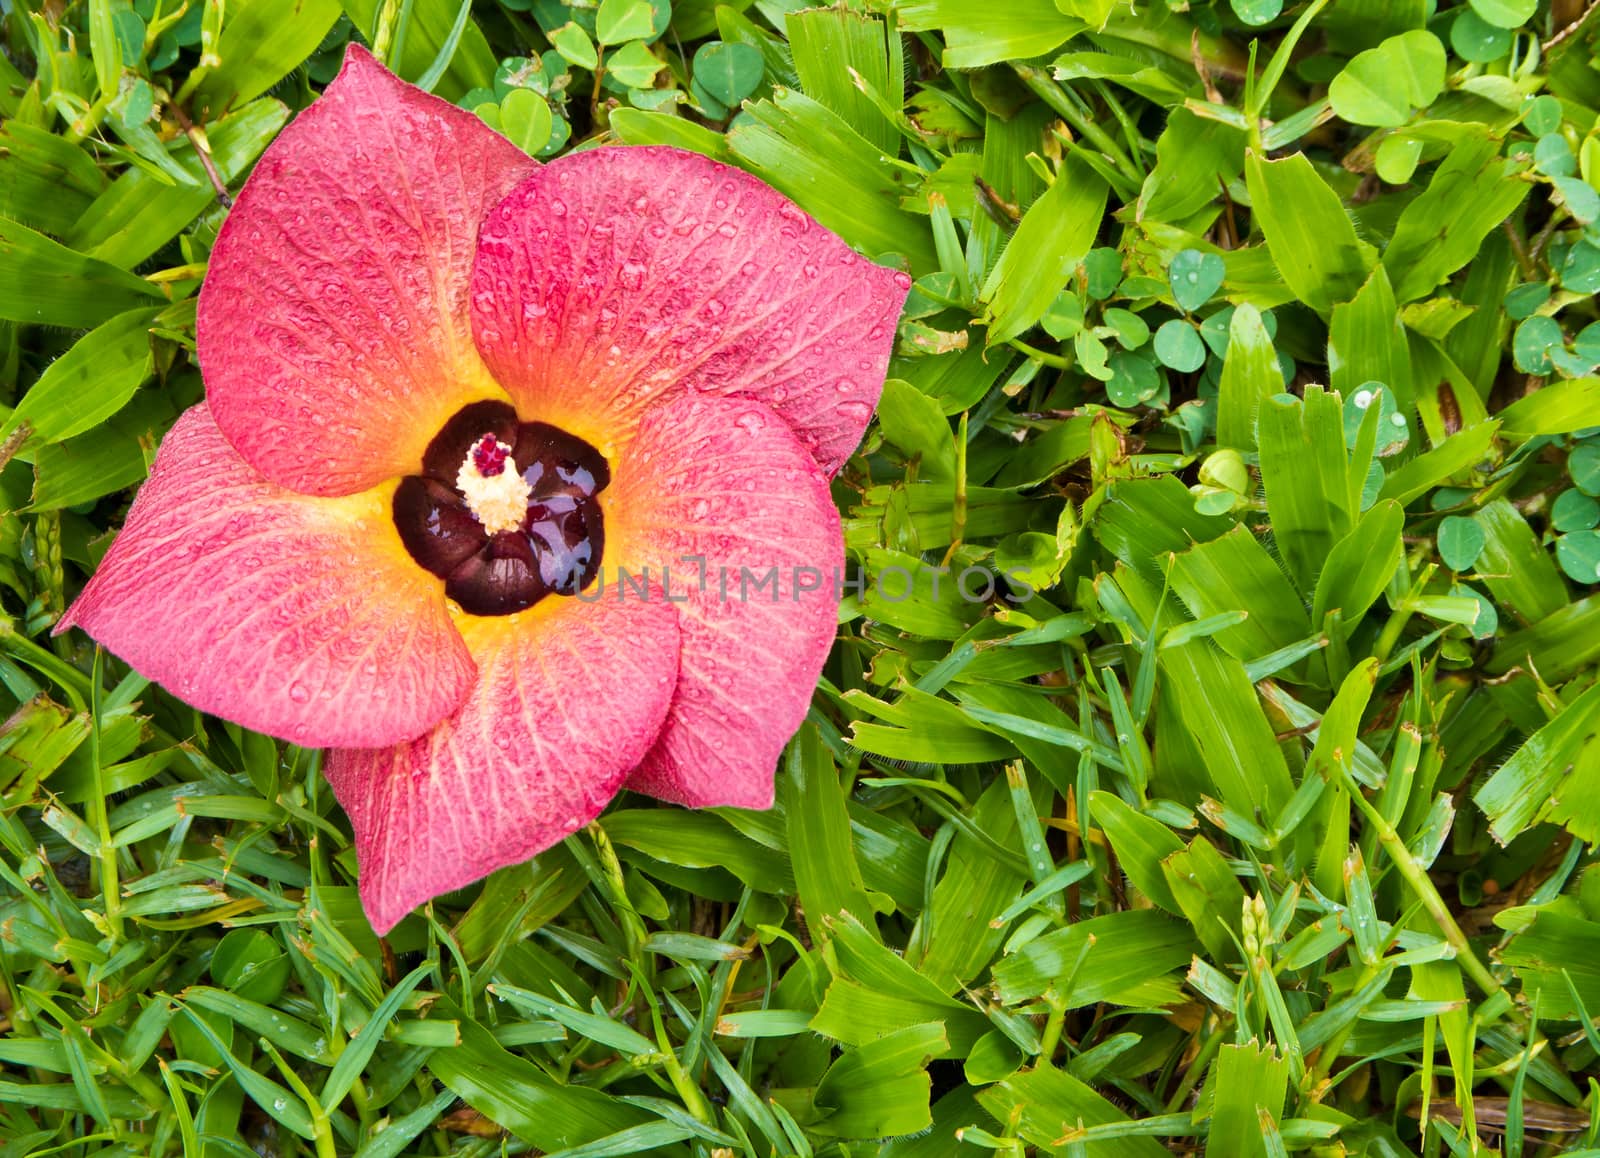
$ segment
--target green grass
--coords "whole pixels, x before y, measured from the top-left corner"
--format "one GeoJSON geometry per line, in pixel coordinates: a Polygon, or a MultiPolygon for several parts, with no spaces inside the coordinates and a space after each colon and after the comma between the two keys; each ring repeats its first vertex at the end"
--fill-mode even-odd
{"type": "Polygon", "coordinates": [[[951,1156],[1600,1155],[1600,742],[1600,502],[1599,13],[1572,0],[1143,0],[863,0],[798,14],[798,1],[302,0],[7,2],[0,20],[0,460],[0,1154],[192,1155],[951,1156]],[[351,36],[543,156],[594,138],[691,147],[758,173],[865,252],[917,277],[877,423],[834,489],[863,581],[769,812],[682,811],[627,797],[567,844],[411,916],[380,944],[360,913],[350,834],[315,755],[200,716],[54,624],[101,555],[163,431],[202,391],[193,353],[194,299],[223,208],[211,181],[236,189],[277,131],[326,84],[351,36]],[[954,577],[975,566],[1015,577],[991,599],[963,599],[954,577]]]}

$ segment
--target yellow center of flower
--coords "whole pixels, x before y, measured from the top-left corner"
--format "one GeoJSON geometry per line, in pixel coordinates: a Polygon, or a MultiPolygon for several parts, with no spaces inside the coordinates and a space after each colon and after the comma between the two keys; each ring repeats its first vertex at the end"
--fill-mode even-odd
{"type": "Polygon", "coordinates": [[[511,455],[513,448],[491,434],[479,439],[465,457],[456,476],[456,486],[470,511],[489,535],[518,529],[527,517],[531,489],[511,455]]]}

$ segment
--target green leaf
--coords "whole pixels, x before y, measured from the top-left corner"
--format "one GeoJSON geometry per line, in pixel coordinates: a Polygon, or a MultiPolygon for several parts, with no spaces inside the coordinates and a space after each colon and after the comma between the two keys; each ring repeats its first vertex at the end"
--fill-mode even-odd
{"type": "Polygon", "coordinates": [[[1211,1106],[1211,1122],[1206,1154],[1218,1158],[1274,1158],[1285,1152],[1280,1139],[1275,1150],[1268,1139],[1280,1122],[1290,1074],[1289,1062],[1272,1046],[1253,1039],[1247,1043],[1222,1045],[1202,1096],[1211,1106]]]}
{"type": "Polygon", "coordinates": [[[1600,377],[1574,377],[1571,381],[1556,382],[1519,399],[1495,416],[1507,438],[1522,440],[1585,430],[1594,424],[1595,410],[1600,404],[1600,377]]]}
{"type": "Polygon", "coordinates": [[[1527,924],[1505,945],[1500,959],[1513,970],[1522,985],[1522,992],[1551,1018],[1587,1024],[1600,1000],[1600,923],[1553,905],[1525,908],[1527,924]]]}
{"type": "Polygon", "coordinates": [[[1499,60],[1509,52],[1513,40],[1508,31],[1485,21],[1473,9],[1457,9],[1458,14],[1450,28],[1451,47],[1457,55],[1470,63],[1484,64],[1499,60]]]}
{"type": "Polygon", "coordinates": [[[1567,532],[1593,529],[1600,520],[1600,501],[1593,498],[1576,489],[1562,491],[1551,505],[1550,518],[1552,530],[1567,532]]]}
{"type": "Polygon", "coordinates": [[[1244,24],[1259,27],[1270,23],[1281,14],[1283,7],[1283,0],[1231,0],[1233,11],[1244,24]]]}
{"type": "Polygon", "coordinates": [[[610,114],[610,126],[624,143],[632,145],[664,144],[694,152],[722,161],[728,161],[728,148],[726,139],[722,134],[676,115],[619,107],[610,114]]]}
{"type": "Polygon", "coordinates": [[[1116,1004],[1139,1004],[1144,986],[1187,964],[1196,946],[1191,930],[1184,924],[1152,909],[1110,913],[1046,934],[995,964],[994,975],[1002,1000],[1012,1005],[1053,991],[1068,1008],[1079,1008],[1104,1001],[1116,1004]]]}
{"type": "Polygon", "coordinates": [[[1113,404],[1124,409],[1130,409],[1151,399],[1159,392],[1163,384],[1158,371],[1148,358],[1122,350],[1115,350],[1107,361],[1110,376],[1106,381],[1107,396],[1113,404]]]}
{"type": "Polygon", "coordinates": [[[735,108],[758,88],[764,76],[764,63],[760,53],[749,45],[741,43],[710,42],[701,46],[693,57],[693,79],[727,108],[735,108]]]}
{"type": "Polygon", "coordinates": [[[175,417],[172,404],[163,392],[137,390],[131,402],[99,427],[57,444],[41,446],[35,456],[34,486],[29,511],[52,511],[97,499],[144,480],[162,435],[175,417]]]}
{"type": "Polygon", "coordinates": [[[1329,87],[1329,96],[1336,114],[1353,124],[1394,127],[1406,123],[1416,109],[1432,105],[1444,88],[1447,54],[1437,37],[1424,30],[1412,30],[1389,38],[1377,47],[1359,54],[1335,77],[1329,87]]]}
{"type": "MultiPolygon", "coordinates": [[[[1016,1134],[1051,1155],[1068,1153],[1056,1144],[1063,1136],[1063,1129],[1106,1126],[1130,1122],[1127,1115],[1088,1086],[1055,1066],[1046,1065],[1019,1072],[978,1094],[979,1102],[997,1122],[1013,1123],[1016,1134]]],[[[1084,1148],[1096,1158],[1162,1158],[1171,1153],[1157,1141],[1130,1130],[1118,1136],[1102,1137],[1084,1148]]]]}
{"type": "Polygon", "coordinates": [[[1380,492],[1380,498],[1396,500],[1406,505],[1425,492],[1482,464],[1489,452],[1499,427],[1499,421],[1479,422],[1454,434],[1433,449],[1412,459],[1386,477],[1380,492]]]}
{"type": "Polygon", "coordinates": [[[1211,795],[1248,814],[1277,815],[1293,793],[1287,765],[1253,687],[1240,662],[1203,640],[1161,650],[1162,687],[1184,689],[1176,702],[1177,719],[1204,763],[1201,772],[1211,787],[1211,795]]]}
{"type": "Polygon", "coordinates": [[[898,33],[891,33],[883,18],[839,7],[816,7],[788,13],[784,22],[795,68],[805,93],[837,114],[874,147],[893,157],[899,150],[900,132],[890,114],[899,112],[905,81],[902,41],[898,33]]]}
{"type": "Polygon", "coordinates": [[[426,1065],[431,1074],[487,1118],[534,1146],[553,1151],[607,1136],[619,1129],[650,1122],[648,1113],[589,1087],[559,1084],[535,1064],[502,1048],[487,1029],[467,1017],[448,999],[440,999],[433,1007],[434,1014],[460,1022],[461,1042],[456,1048],[432,1051],[426,1065]]]}
{"type": "Polygon", "coordinates": [[[596,16],[596,38],[601,45],[611,47],[627,41],[649,37],[653,31],[654,15],[650,0],[601,0],[596,16]]]}
{"type": "Polygon", "coordinates": [[[1548,553],[1540,549],[1536,538],[1524,518],[1512,504],[1503,499],[1497,499],[1480,507],[1477,519],[1486,536],[1477,569],[1499,604],[1514,610],[1527,621],[1536,621],[1561,609],[1567,602],[1567,591],[1548,553]]]}
{"type": "Polygon", "coordinates": [[[211,1012],[271,1041],[279,1048],[318,1064],[331,1065],[333,1060],[325,1039],[310,1023],[237,993],[206,986],[193,986],[184,992],[186,1004],[211,1012]]]}
{"type": "Polygon", "coordinates": [[[1164,322],[1156,332],[1153,343],[1153,351],[1162,364],[1180,372],[1191,372],[1197,370],[1204,364],[1206,357],[1206,348],[1195,326],[1185,319],[1175,318],[1164,322]]]}
{"type": "Polygon", "coordinates": [[[1051,69],[1057,80],[1094,79],[1108,80],[1161,105],[1168,106],[1182,103],[1193,86],[1192,78],[1187,80],[1165,60],[1157,59],[1148,63],[1102,52],[1073,52],[1056,57],[1051,69]]]}
{"type": "Polygon", "coordinates": [[[1329,385],[1348,398],[1370,382],[1381,382],[1403,412],[1411,410],[1413,393],[1412,370],[1408,341],[1387,271],[1380,264],[1352,301],[1337,305],[1332,309],[1328,345],[1329,385]]]}
{"type": "Polygon", "coordinates": [[[237,929],[222,938],[213,954],[209,969],[212,976],[219,986],[241,998],[269,1004],[279,998],[290,976],[291,962],[274,938],[260,929],[237,929]]]}
{"type": "Polygon", "coordinates": [[[1013,453],[997,478],[997,483],[1004,486],[1033,485],[1058,474],[1062,468],[1087,458],[1090,446],[1090,432],[1094,420],[1085,416],[1063,420],[1048,427],[1036,437],[1029,440],[1013,453]]]}
{"type": "Polygon", "coordinates": [[[530,155],[537,155],[550,140],[554,124],[552,111],[544,98],[530,89],[518,88],[508,93],[498,106],[488,105],[478,108],[478,115],[513,143],[530,155]]]}
{"type": "Polygon", "coordinates": [[[1484,21],[1496,27],[1507,29],[1516,29],[1523,25],[1537,11],[1537,0],[1470,0],[1472,10],[1484,21]]]}
{"type": "Polygon", "coordinates": [[[876,932],[847,914],[834,923],[831,949],[838,966],[810,1029],[845,1043],[858,1046],[897,1029],[937,1022],[944,1027],[952,1054],[961,1055],[991,1027],[983,1013],[957,997],[952,997],[900,955],[880,943],[876,932]]]}
{"type": "Polygon", "coordinates": [[[1225,264],[1218,255],[1186,248],[1174,256],[1168,271],[1168,279],[1174,299],[1181,308],[1191,312],[1203,305],[1221,288],[1226,274],[1225,264]]]}
{"type": "Polygon", "coordinates": [[[392,987],[358,1032],[342,1050],[326,1078],[319,1099],[325,1112],[334,1112],[360,1077],[399,1011],[401,1005],[416,987],[434,972],[432,962],[423,962],[392,987]]]}
{"type": "MultiPolygon", "coordinates": [[[[172,159],[193,177],[192,187],[171,188],[143,168],[129,168],[89,206],[66,235],[69,244],[92,257],[129,269],[157,252],[215,203],[215,194],[205,176],[203,165],[186,137],[173,146],[172,159]]],[[[214,165],[225,184],[237,181],[288,121],[288,108],[271,98],[251,102],[208,128],[207,139],[214,165]]]]}
{"type": "Polygon", "coordinates": [[[1560,272],[1560,280],[1563,288],[1580,293],[1592,293],[1600,291],[1600,247],[1588,241],[1581,241],[1569,250],[1560,272]]]}
{"type": "Polygon", "coordinates": [[[557,1021],[578,1036],[615,1050],[630,1059],[657,1053],[657,1045],[638,1031],[600,1012],[587,1012],[537,993],[514,986],[497,984],[492,990],[493,995],[516,1006],[532,1010],[535,1014],[557,1021]]]}
{"type": "Polygon", "coordinates": [[[1091,813],[1104,832],[1131,882],[1155,904],[1173,914],[1182,915],[1162,867],[1162,861],[1184,848],[1182,841],[1163,823],[1140,813],[1112,793],[1097,790],[1090,797],[1091,813]]]}
{"type": "Polygon", "coordinates": [[[643,41],[634,40],[627,43],[607,59],[606,68],[611,77],[630,88],[639,89],[648,89],[652,87],[654,79],[665,65],[643,41]]]}
{"type": "Polygon", "coordinates": [[[599,58],[593,41],[581,25],[575,22],[569,22],[548,33],[552,46],[570,64],[592,71],[597,67],[599,58]]]}
{"type": "Polygon", "coordinates": [[[1179,906],[1209,955],[1222,962],[1234,963],[1240,960],[1239,945],[1242,929],[1240,916],[1245,898],[1243,888],[1213,844],[1202,836],[1194,839],[1187,848],[1171,855],[1163,862],[1163,869],[1179,906]]]}
{"type": "Polygon", "coordinates": [[[1553,184],[1573,219],[1586,226],[1600,218],[1600,194],[1583,179],[1571,176],[1558,176],[1553,179],[1553,184]]]}
{"type": "Polygon", "coordinates": [[[43,372],[15,409],[0,425],[0,441],[26,424],[28,435],[21,448],[33,448],[62,441],[97,427],[126,404],[149,374],[152,360],[150,329],[159,311],[134,310],[111,319],[83,337],[43,372]]]}
{"type": "Polygon", "coordinates": [[[1196,619],[1204,619],[1235,611],[1247,612],[1245,621],[1214,634],[1215,644],[1240,660],[1252,659],[1283,648],[1312,633],[1300,596],[1252,530],[1242,525],[1224,535],[1172,556],[1168,576],[1171,586],[1196,619]]]}
{"type": "Polygon", "coordinates": [[[1533,156],[1535,168],[1543,175],[1569,177],[1577,171],[1577,159],[1565,138],[1558,133],[1554,132],[1541,136],[1535,145],[1533,156]]]}
{"type": "MultiPolygon", "coordinates": [[[[469,19],[462,33],[455,33],[461,8],[460,0],[410,0],[402,60],[386,62],[403,77],[422,77],[431,69],[454,33],[460,36],[457,48],[449,57],[449,63],[432,91],[448,100],[457,100],[473,88],[490,88],[498,62],[482,30],[469,19]]],[[[368,43],[374,43],[381,14],[386,8],[381,0],[341,0],[346,12],[368,43]]],[[[273,0],[259,0],[270,5],[273,0]]]]}
{"type": "MultiPolygon", "coordinates": [[[[258,98],[301,65],[317,48],[342,13],[339,0],[295,0],[290,11],[272,0],[229,0],[217,46],[218,66],[208,71],[195,90],[196,108],[206,120],[216,120],[258,98]]],[[[212,127],[208,124],[207,133],[216,148],[212,127]]]]}
{"type": "Polygon", "coordinates": [[[1441,521],[1437,534],[1437,546],[1441,558],[1451,570],[1459,572],[1471,569],[1479,557],[1485,544],[1485,534],[1480,524],[1473,517],[1449,516],[1441,521]]]}
{"type": "Polygon", "coordinates": [[[1592,530],[1578,530],[1560,536],[1556,541],[1556,558],[1563,571],[1576,582],[1591,585],[1600,581],[1600,532],[1592,530]]]}
{"type": "Polygon", "coordinates": [[[430,64],[417,78],[416,85],[424,91],[433,92],[452,62],[471,21],[472,0],[460,0],[454,21],[430,64]]]}
{"type": "Polygon", "coordinates": [[[1560,99],[1547,93],[1536,97],[1528,103],[1523,116],[1524,125],[1530,133],[1540,137],[1559,130],[1564,114],[1560,99]]]}
{"type": "Polygon", "coordinates": [[[920,472],[924,477],[945,481],[954,480],[956,472],[956,449],[949,422],[936,402],[907,382],[892,378],[886,381],[878,412],[880,424],[887,439],[919,463],[920,472]]]}
{"type": "Polygon", "coordinates": [[[1600,495],[1600,442],[1586,441],[1574,448],[1567,460],[1567,469],[1575,485],[1586,494],[1600,495]]]}
{"type": "Polygon", "coordinates": [[[1181,221],[1216,201],[1222,188],[1239,176],[1244,164],[1245,133],[1241,127],[1198,115],[1184,106],[1173,110],[1156,142],[1157,161],[1141,188],[1137,209],[1140,220],[1181,221]]]}
{"type": "Polygon", "coordinates": [[[89,0],[89,20],[90,46],[98,87],[102,94],[110,95],[117,93],[119,77],[123,66],[121,47],[116,37],[111,0],[89,0]]]}
{"type": "Polygon", "coordinates": [[[823,1136],[871,1139],[926,1130],[932,1119],[929,1107],[931,1084],[926,1068],[927,1060],[944,1052],[948,1045],[941,1026],[933,1024],[900,1029],[842,1054],[816,1084],[813,1104],[829,1113],[812,1128],[823,1136]]]}
{"type": "Polygon", "coordinates": [[[49,132],[12,120],[0,127],[0,214],[50,234],[68,237],[74,223],[93,199],[107,184],[105,177],[81,147],[49,132]]]}
{"type": "Polygon", "coordinates": [[[205,1018],[185,1009],[191,1024],[208,1043],[244,1091],[270,1119],[308,1141],[315,1137],[311,1116],[305,1103],[290,1090],[251,1068],[239,1060],[205,1018]]]}
{"type": "Polygon", "coordinates": [[[1264,401],[1282,392],[1284,385],[1280,365],[1261,315],[1255,307],[1247,303],[1235,309],[1229,328],[1229,343],[1222,373],[1218,398],[1217,445],[1244,450],[1253,449],[1257,441],[1257,415],[1264,401]]]}
{"type": "Polygon", "coordinates": [[[1592,808],[1575,807],[1564,787],[1573,770],[1573,762],[1585,747],[1592,747],[1592,735],[1600,723],[1600,684],[1593,685],[1562,708],[1558,714],[1531,736],[1474,794],[1474,801],[1489,819],[1491,832],[1500,843],[1506,843],[1551,814],[1558,812],[1578,838],[1589,842],[1600,836],[1592,808]]]}
{"type": "Polygon", "coordinates": [[[1161,572],[1159,560],[1167,554],[1188,549],[1193,542],[1209,541],[1235,526],[1231,519],[1197,513],[1190,492],[1174,476],[1165,476],[1121,481],[1111,485],[1095,514],[1094,533],[1103,547],[1128,567],[1142,570],[1159,579],[1161,572]]]}
{"type": "Polygon", "coordinates": [[[1266,161],[1253,151],[1246,160],[1247,186],[1275,266],[1295,295],[1319,312],[1328,313],[1335,304],[1353,299],[1366,281],[1375,257],[1371,246],[1360,240],[1338,197],[1301,153],[1276,161],[1266,161]]]}
{"type": "Polygon", "coordinates": [[[1118,343],[1124,350],[1131,351],[1143,346],[1149,339],[1150,335],[1148,324],[1137,314],[1125,309],[1110,307],[1102,311],[1103,322],[1114,331],[1118,343]]]}
{"type": "MultiPolygon", "coordinates": [[[[1261,402],[1258,422],[1259,462],[1269,512],[1279,548],[1302,591],[1312,586],[1336,543],[1351,531],[1359,513],[1344,436],[1339,396],[1309,385],[1302,399],[1278,393],[1261,402]]],[[[1322,625],[1318,615],[1313,626],[1322,625]]]]}
{"type": "Polygon", "coordinates": [[[1422,157],[1425,142],[1420,138],[1397,132],[1385,137],[1379,144],[1375,157],[1375,169],[1379,177],[1387,183],[1401,185],[1409,183],[1422,157]]]}
{"type": "Polygon", "coordinates": [[[1063,14],[1052,0],[1015,0],[999,7],[987,0],[904,0],[896,8],[902,27],[908,31],[941,31],[944,35],[943,66],[952,69],[974,69],[1009,60],[1026,59],[1048,53],[1088,27],[1087,22],[1063,14]]]}
{"type": "Polygon", "coordinates": [[[980,299],[987,303],[988,343],[994,345],[1017,336],[1039,322],[1091,248],[1102,219],[1108,193],[1105,181],[1075,156],[1065,161],[1052,186],[1027,210],[981,290],[980,299]]]}
{"type": "Polygon", "coordinates": [[[765,892],[793,892],[794,882],[788,858],[739,834],[714,814],[682,812],[665,813],[654,810],[625,810],[608,814],[602,824],[613,843],[634,849],[667,864],[694,868],[723,867],[750,886],[765,892]]]}
{"type": "Polygon", "coordinates": [[[783,780],[788,843],[795,869],[796,888],[816,936],[826,938],[830,921],[848,913],[866,929],[875,929],[875,910],[866,892],[854,851],[850,820],[836,766],[815,727],[805,726],[790,744],[784,763],[787,775],[783,780]]]}
{"type": "Polygon", "coordinates": [[[1504,300],[1504,308],[1510,318],[1519,321],[1528,317],[1537,311],[1551,296],[1552,288],[1548,282],[1533,282],[1519,285],[1507,293],[1504,300]]]}
{"type": "Polygon", "coordinates": [[[953,840],[950,857],[906,948],[905,959],[944,993],[954,992],[986,970],[1005,937],[1006,923],[994,924],[995,918],[1020,894],[1025,882],[1024,870],[1004,860],[977,834],[988,836],[1005,851],[1019,848],[1016,814],[1004,778],[996,778],[969,812],[973,829],[961,831],[953,840]]]}
{"type": "Polygon", "coordinates": [[[811,1027],[812,1014],[802,1010],[784,1010],[771,1009],[740,1012],[726,1015],[717,1022],[716,1033],[720,1036],[737,1038],[788,1037],[802,1033],[811,1027]]]}
{"type": "Polygon", "coordinates": [[[1499,143],[1485,131],[1477,131],[1471,136],[1458,141],[1436,170],[1426,190],[1402,209],[1383,259],[1399,302],[1410,302],[1426,296],[1451,275],[1481,253],[1486,237],[1500,226],[1528,194],[1530,185],[1516,176],[1498,154],[1499,143]]]}
{"type": "Polygon", "coordinates": [[[906,256],[914,276],[938,269],[938,260],[926,218],[911,214],[902,207],[902,189],[882,154],[833,112],[798,92],[782,90],[751,106],[726,136],[737,161],[786,194],[819,221],[862,250],[874,254],[898,253],[906,256]]]}
{"type": "Polygon", "coordinates": [[[73,251],[17,222],[0,217],[0,319],[77,328],[97,325],[129,310],[149,306],[162,296],[151,284],[116,267],[73,251]]]}

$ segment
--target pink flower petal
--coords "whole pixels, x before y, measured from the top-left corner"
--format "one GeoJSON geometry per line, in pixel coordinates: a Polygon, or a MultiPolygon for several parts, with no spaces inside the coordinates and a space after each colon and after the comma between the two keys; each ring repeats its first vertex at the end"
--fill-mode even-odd
{"type": "Polygon", "coordinates": [[[481,233],[472,293],[474,333],[490,368],[524,413],[591,436],[603,450],[623,447],[647,408],[681,384],[720,394],[744,393],[760,398],[779,412],[829,475],[853,452],[876,404],[909,278],[864,259],[775,191],[743,172],[675,148],[598,148],[563,157],[538,170],[491,212],[481,233]]]}
{"type": "Polygon", "coordinates": [[[447,613],[441,583],[411,562],[393,526],[387,490],[325,500],[287,490],[260,477],[225,440],[203,402],[184,413],[163,441],[149,479],[139,491],[127,521],[87,587],[55,630],[78,626],[141,673],[201,710],[303,745],[378,745],[413,738],[455,709],[472,685],[475,665],[447,613]]]}
{"type": "Polygon", "coordinates": [[[339,78],[268,149],[243,189],[214,246],[199,304],[198,349],[212,411],[224,434],[252,466],[275,482],[314,495],[350,494],[417,469],[424,448],[447,418],[470,401],[499,394],[471,342],[467,293],[478,228],[486,212],[537,165],[474,116],[397,80],[359,46],[350,46],[339,78]]]}
{"type": "Polygon", "coordinates": [[[836,632],[839,572],[844,564],[840,523],[825,478],[804,447],[772,409],[754,400],[688,397],[672,400],[647,413],[607,495],[607,582],[621,566],[636,576],[645,568],[678,604],[684,645],[677,691],[659,741],[628,781],[627,787],[690,806],[770,807],[776,759],[803,719],[836,632]]]}
{"type": "Polygon", "coordinates": [[[583,603],[574,598],[551,597],[520,616],[468,620],[465,630],[481,672],[478,686],[458,712],[429,735],[407,745],[378,751],[344,750],[330,752],[325,773],[354,825],[364,906],[375,929],[384,934],[418,904],[530,857],[556,843],[598,815],[651,744],[667,711],[677,674],[679,635],[675,612],[663,599],[583,603]]]}

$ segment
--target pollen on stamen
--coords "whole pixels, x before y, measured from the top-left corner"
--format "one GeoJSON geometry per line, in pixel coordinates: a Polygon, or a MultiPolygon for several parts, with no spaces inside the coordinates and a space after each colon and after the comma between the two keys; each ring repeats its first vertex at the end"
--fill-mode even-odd
{"type": "Polygon", "coordinates": [[[531,487],[522,476],[511,456],[513,447],[488,434],[479,439],[468,452],[457,474],[457,487],[471,512],[488,534],[494,534],[518,529],[526,518],[531,487]]]}

